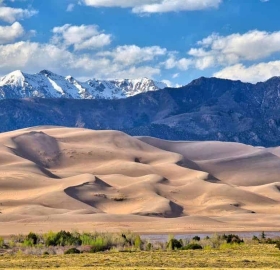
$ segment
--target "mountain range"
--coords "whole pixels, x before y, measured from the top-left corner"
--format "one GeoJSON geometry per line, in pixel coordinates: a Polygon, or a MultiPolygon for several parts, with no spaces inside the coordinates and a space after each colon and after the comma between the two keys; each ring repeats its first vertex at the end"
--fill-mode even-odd
{"type": "Polygon", "coordinates": [[[280,145],[280,77],[274,77],[265,82],[254,84],[215,78],[206,78],[202,77],[181,88],[167,88],[156,91],[151,91],[123,99],[116,99],[112,100],[100,99],[95,100],[34,98],[22,99],[5,99],[0,101],[0,132],[40,125],[49,125],[73,127],[80,127],[98,130],[120,130],[134,136],[150,136],[168,140],[217,141],[226,141],[239,142],[252,145],[269,147],[280,145]]]}
{"type": "Polygon", "coordinates": [[[0,79],[0,99],[15,98],[58,98],[81,99],[117,99],[129,97],[141,93],[149,91],[154,91],[168,87],[165,83],[153,81],[153,80],[146,78],[131,80],[127,79],[109,80],[102,80],[92,79],[82,83],[71,76],[66,76],[66,77],[59,75],[47,70],[43,70],[36,74],[27,74],[18,70],[8,74],[0,79]]]}

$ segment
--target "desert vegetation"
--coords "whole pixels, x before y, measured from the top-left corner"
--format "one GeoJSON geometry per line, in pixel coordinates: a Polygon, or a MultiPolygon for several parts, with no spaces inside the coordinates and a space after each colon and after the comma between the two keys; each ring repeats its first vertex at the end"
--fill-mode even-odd
{"type": "MultiPolygon", "coordinates": [[[[126,252],[149,251],[171,251],[188,250],[217,249],[222,248],[226,245],[237,245],[244,244],[244,240],[237,235],[230,234],[228,235],[214,235],[201,239],[200,237],[196,236],[191,239],[177,239],[171,234],[166,242],[152,242],[146,239],[144,240],[138,235],[130,232],[114,233],[92,233],[82,232],[84,233],[63,231],[55,232],[50,231],[50,232],[43,234],[36,234],[32,232],[25,236],[23,235],[15,235],[6,239],[0,238],[0,247],[2,250],[2,254],[10,254],[12,255],[21,252],[28,255],[45,255],[50,254],[54,255],[67,254],[94,253],[101,252],[126,252]]],[[[255,236],[252,241],[256,243],[263,243],[264,239],[265,239],[265,243],[279,245],[280,247],[280,241],[264,238],[259,238],[255,236]]]]}
{"type": "Polygon", "coordinates": [[[5,238],[0,238],[0,268],[18,269],[23,268],[33,269],[42,268],[54,269],[59,267],[62,268],[84,269],[84,267],[91,267],[95,269],[127,269],[133,267],[136,269],[153,269],[158,267],[162,267],[170,269],[185,268],[225,268],[280,268],[280,239],[276,238],[275,239],[267,238],[264,233],[253,237],[252,239],[241,239],[238,235],[232,234],[225,234],[221,235],[215,234],[202,239],[197,236],[192,238],[176,239],[171,234],[166,242],[152,242],[146,239],[142,239],[141,236],[130,232],[114,233],[85,233],[61,231],[59,232],[49,232],[45,234],[36,234],[31,232],[27,235],[16,235],[5,238]]]}
{"type": "Polygon", "coordinates": [[[266,238],[264,231],[258,236],[253,236],[252,239],[243,239],[235,234],[213,234],[202,239],[198,236],[190,238],[176,239],[173,235],[169,235],[167,242],[161,241],[154,241],[152,242],[148,239],[141,239],[140,235],[131,232],[113,233],[102,233],[96,232],[92,233],[86,232],[81,233],[76,231],[70,232],[66,231],[50,232],[43,234],[36,234],[31,232],[27,235],[13,235],[5,239],[0,236],[0,244],[1,254],[15,255],[21,253],[28,255],[48,255],[75,254],[87,253],[110,252],[129,252],[152,251],[171,251],[194,250],[211,250],[232,249],[246,245],[271,245],[280,250],[280,238],[266,238]]]}

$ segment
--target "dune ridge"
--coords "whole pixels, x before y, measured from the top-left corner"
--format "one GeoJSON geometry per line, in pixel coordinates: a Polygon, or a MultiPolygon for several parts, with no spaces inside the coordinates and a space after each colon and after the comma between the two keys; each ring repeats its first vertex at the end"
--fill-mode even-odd
{"type": "Polygon", "coordinates": [[[8,234],[30,230],[41,231],[52,229],[80,229],[113,230],[128,229],[144,232],[229,231],[270,229],[275,230],[279,229],[280,201],[279,191],[280,157],[278,148],[260,148],[234,143],[210,142],[171,142],[148,137],[133,137],[117,131],[98,131],[76,128],[54,127],[45,126],[31,128],[0,134],[0,234],[8,234]]]}

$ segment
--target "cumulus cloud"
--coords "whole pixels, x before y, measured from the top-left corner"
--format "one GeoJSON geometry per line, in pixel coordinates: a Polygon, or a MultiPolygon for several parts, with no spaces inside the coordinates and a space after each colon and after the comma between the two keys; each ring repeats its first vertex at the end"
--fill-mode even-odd
{"type": "Polygon", "coordinates": [[[171,56],[163,63],[166,69],[171,69],[176,68],[180,70],[185,71],[189,69],[192,65],[194,60],[185,58],[177,59],[176,60],[175,56],[171,56]]]}
{"type": "Polygon", "coordinates": [[[20,37],[24,34],[24,30],[21,24],[17,22],[16,22],[9,26],[0,26],[0,44],[4,44],[9,43],[14,41],[20,37]]]}
{"type": "Polygon", "coordinates": [[[216,65],[232,65],[244,61],[254,61],[268,57],[277,52],[280,52],[280,31],[269,33],[271,32],[253,30],[255,31],[250,31],[244,34],[237,33],[226,36],[221,36],[217,34],[213,34],[198,42],[199,47],[190,49],[188,53],[195,61],[196,68],[203,70],[203,69],[215,66],[216,65]]]}
{"type": "Polygon", "coordinates": [[[219,6],[219,4],[223,1],[219,0],[162,0],[160,1],[156,1],[159,3],[154,3],[146,4],[139,6],[133,8],[133,12],[138,13],[162,13],[176,11],[188,11],[201,10],[209,8],[215,8],[219,6]]]}
{"type": "Polygon", "coordinates": [[[167,85],[167,87],[178,88],[183,86],[179,84],[175,84],[169,80],[163,80],[161,81],[167,85]]]}
{"type": "Polygon", "coordinates": [[[89,25],[73,26],[69,24],[65,24],[64,26],[58,27],[53,28],[54,37],[52,41],[56,44],[60,44],[67,47],[73,46],[75,51],[82,50],[90,50],[100,48],[109,45],[111,42],[111,35],[100,32],[98,26],[94,25],[89,25]]]}
{"type": "Polygon", "coordinates": [[[99,53],[100,56],[104,56],[112,58],[113,62],[119,63],[127,66],[128,65],[137,64],[143,62],[151,61],[153,60],[158,56],[164,56],[167,52],[167,50],[158,46],[144,47],[139,47],[135,45],[126,45],[124,46],[119,46],[113,50],[111,51],[107,51],[99,53]]]}
{"type": "Polygon", "coordinates": [[[225,68],[214,74],[212,75],[215,77],[236,80],[242,80],[240,81],[255,83],[260,81],[264,81],[274,76],[279,76],[280,72],[280,61],[273,61],[265,63],[266,62],[264,62],[253,65],[246,67],[246,66],[242,64],[238,64],[231,66],[225,68]]]}
{"type": "Polygon", "coordinates": [[[28,10],[30,9],[13,8],[4,6],[0,6],[0,20],[5,21],[3,22],[13,23],[16,21],[31,17],[37,14],[39,12],[37,11],[32,9],[28,10]]]}
{"type": "Polygon", "coordinates": [[[103,78],[137,78],[147,76],[153,78],[153,76],[160,74],[161,70],[150,63],[138,61],[138,63],[131,63],[131,65],[125,65],[111,57],[100,56],[94,53],[88,54],[82,54],[70,51],[54,44],[42,44],[34,42],[24,41],[11,44],[0,45],[0,73],[3,75],[13,70],[20,69],[32,73],[37,72],[42,69],[49,69],[60,74],[73,74],[77,77],[90,78],[94,77],[103,78]]]}
{"type": "Polygon", "coordinates": [[[280,31],[276,32],[270,32],[254,30],[243,34],[236,33],[226,36],[222,36],[218,34],[213,34],[197,42],[197,47],[192,48],[187,52],[188,56],[187,58],[179,58],[177,53],[169,53],[169,57],[165,61],[160,64],[167,69],[175,69],[184,71],[193,68],[200,70],[204,70],[208,68],[219,67],[225,67],[213,75],[217,77],[237,80],[238,79],[249,82],[254,82],[267,79],[273,76],[280,76],[280,61],[263,62],[267,59],[277,53],[280,53],[280,31]],[[247,66],[246,66],[242,63],[247,63],[247,66]],[[257,62],[262,61],[261,64],[257,62]]]}
{"type": "Polygon", "coordinates": [[[89,6],[98,7],[111,7],[132,8],[133,13],[160,13],[178,11],[186,11],[199,10],[211,8],[217,8],[222,2],[222,0],[117,0],[119,1],[113,0],[83,0],[84,4],[89,6]]]}

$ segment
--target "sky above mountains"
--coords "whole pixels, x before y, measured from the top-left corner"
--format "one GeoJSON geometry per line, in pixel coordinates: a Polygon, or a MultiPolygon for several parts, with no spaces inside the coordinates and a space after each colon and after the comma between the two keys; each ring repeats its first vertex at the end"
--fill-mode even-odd
{"type": "Polygon", "coordinates": [[[100,79],[149,77],[160,81],[164,81],[173,86],[186,84],[193,79],[203,76],[208,77],[212,76],[252,82],[263,81],[273,76],[280,76],[280,1],[275,0],[114,0],[0,0],[0,76],[18,69],[30,73],[36,73],[45,68],[63,75],[71,75],[81,80],[95,77],[100,79]]]}

